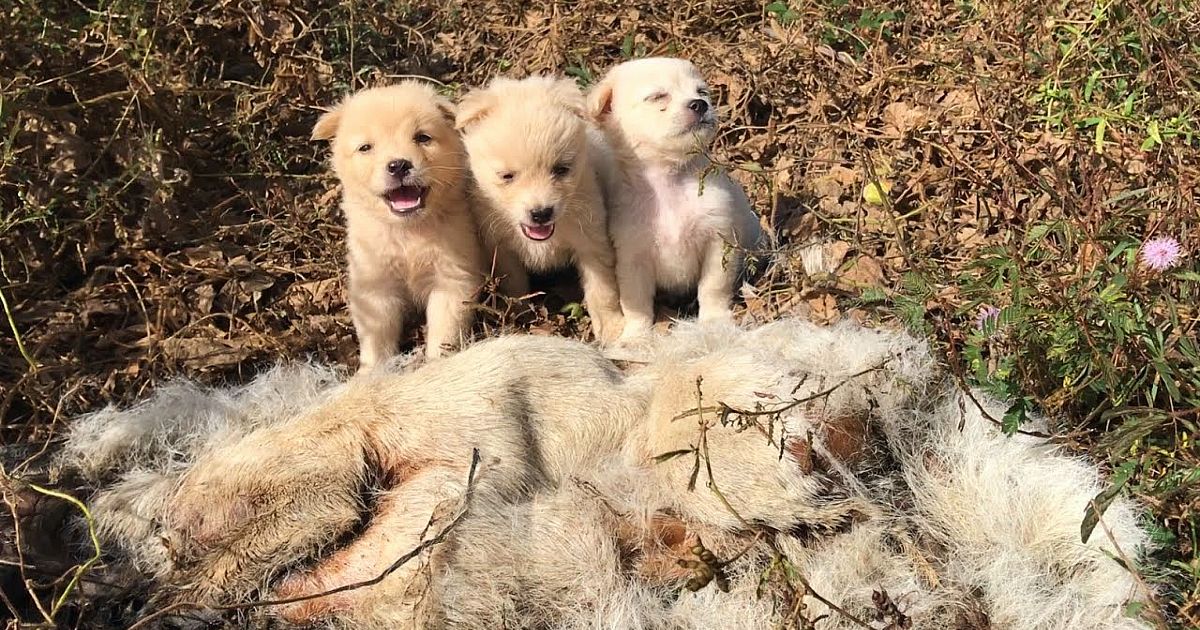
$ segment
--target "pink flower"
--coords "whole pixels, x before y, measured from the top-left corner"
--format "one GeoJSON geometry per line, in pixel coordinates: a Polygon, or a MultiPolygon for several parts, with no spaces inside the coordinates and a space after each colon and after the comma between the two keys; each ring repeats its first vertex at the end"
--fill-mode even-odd
{"type": "Polygon", "coordinates": [[[1161,272],[1176,266],[1182,258],[1182,249],[1180,243],[1172,237],[1167,236],[1155,238],[1145,242],[1142,247],[1140,257],[1143,266],[1153,271],[1161,272]]]}
{"type": "Polygon", "coordinates": [[[976,329],[983,330],[990,322],[994,327],[998,322],[1001,311],[1000,308],[993,306],[986,306],[981,309],[976,318],[976,329]]]}

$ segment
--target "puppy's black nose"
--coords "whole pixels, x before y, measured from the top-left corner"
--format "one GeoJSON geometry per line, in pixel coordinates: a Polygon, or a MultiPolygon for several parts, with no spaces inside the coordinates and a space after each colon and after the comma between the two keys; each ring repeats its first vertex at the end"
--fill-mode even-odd
{"type": "Polygon", "coordinates": [[[553,217],[554,211],[554,207],[544,207],[531,211],[530,216],[534,223],[540,225],[545,224],[551,221],[553,217]]]}
{"type": "Polygon", "coordinates": [[[688,104],[688,108],[701,116],[707,112],[709,105],[705,100],[699,99],[693,99],[688,104]]]}
{"type": "Polygon", "coordinates": [[[399,176],[407,175],[411,170],[413,165],[409,160],[404,159],[390,161],[386,167],[387,171],[390,175],[399,176]]]}

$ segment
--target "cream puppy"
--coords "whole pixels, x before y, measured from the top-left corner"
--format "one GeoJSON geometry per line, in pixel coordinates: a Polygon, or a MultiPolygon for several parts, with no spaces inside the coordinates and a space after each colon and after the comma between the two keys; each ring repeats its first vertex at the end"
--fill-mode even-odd
{"type": "Polygon", "coordinates": [[[512,296],[528,293],[528,272],[544,272],[574,265],[579,273],[586,305],[597,337],[607,342],[620,334],[622,322],[612,247],[608,232],[604,190],[612,169],[611,157],[600,133],[585,120],[585,99],[572,80],[538,76],[519,80],[499,78],[465,96],[458,107],[457,126],[463,133],[479,200],[477,208],[486,246],[495,253],[497,273],[504,277],[501,288],[512,296]]]}
{"type": "Polygon", "coordinates": [[[370,368],[395,354],[407,317],[424,308],[427,321],[427,357],[436,357],[457,346],[467,333],[471,320],[471,303],[482,283],[484,268],[474,220],[468,205],[465,156],[460,139],[453,126],[453,106],[425,83],[405,82],[396,85],[360,91],[320,118],[311,133],[314,140],[332,140],[332,166],[343,187],[342,205],[347,221],[350,310],[360,344],[360,368],[370,368]]]}
{"type": "Polygon", "coordinates": [[[611,204],[610,230],[617,255],[617,277],[625,320],[624,339],[634,338],[650,330],[654,320],[655,290],[697,291],[700,320],[731,319],[731,300],[744,263],[744,252],[759,245],[763,232],[743,189],[703,154],[715,135],[717,117],[706,82],[692,63],[676,58],[647,58],[618,64],[588,93],[589,113],[603,128],[616,153],[620,185],[611,204]]]}

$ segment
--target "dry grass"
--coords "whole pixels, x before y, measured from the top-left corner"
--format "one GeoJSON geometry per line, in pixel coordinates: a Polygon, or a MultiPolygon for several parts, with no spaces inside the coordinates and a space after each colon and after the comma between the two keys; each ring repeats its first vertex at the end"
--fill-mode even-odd
{"type": "MultiPolygon", "coordinates": [[[[342,230],[322,148],[306,140],[320,108],[354,88],[412,75],[431,76],[453,94],[498,73],[567,72],[586,82],[629,55],[675,54],[695,59],[717,89],[726,119],[714,153],[733,167],[781,238],[783,255],[746,300],[745,311],[763,319],[784,313],[900,320],[924,330],[947,350],[948,365],[964,376],[1053,413],[1063,440],[1127,472],[1126,488],[1145,500],[1164,549],[1142,568],[1181,627],[1200,625],[1200,455],[1195,446],[1200,360],[1193,354],[1200,296],[1197,122],[1200,15],[1185,2],[1120,0],[1093,3],[880,1],[615,3],[607,1],[339,3],[328,0],[249,2],[18,0],[0,13],[0,289],[6,304],[0,355],[0,408],[7,474],[38,479],[40,458],[18,467],[29,455],[50,450],[65,418],[111,401],[132,401],[161,378],[183,373],[214,381],[243,379],[276,358],[305,355],[346,363],[356,352],[342,289],[342,230]],[[1191,254],[1181,275],[1138,280],[1100,313],[1127,308],[1144,326],[1150,349],[1088,334],[1104,328],[1084,307],[1118,274],[1122,258],[1150,235],[1173,235],[1191,254]],[[976,309],[983,303],[1012,307],[1009,336],[982,338],[974,328],[976,309]],[[813,242],[831,273],[804,274],[800,253],[813,242]],[[1043,339],[1033,332],[1073,328],[1081,340],[1043,339]],[[871,204],[861,194],[872,181],[889,192],[871,204]],[[1012,261],[996,278],[980,261],[1012,261]]],[[[525,304],[490,303],[480,333],[520,327],[571,335],[582,329],[562,307],[579,296],[554,290],[525,304]]],[[[138,600],[106,592],[62,613],[88,627],[121,618],[138,600]]],[[[27,619],[37,619],[14,568],[4,565],[2,587],[27,619]]],[[[10,525],[3,544],[4,560],[16,560],[10,525]]],[[[48,602],[59,584],[37,589],[48,602]]]]}

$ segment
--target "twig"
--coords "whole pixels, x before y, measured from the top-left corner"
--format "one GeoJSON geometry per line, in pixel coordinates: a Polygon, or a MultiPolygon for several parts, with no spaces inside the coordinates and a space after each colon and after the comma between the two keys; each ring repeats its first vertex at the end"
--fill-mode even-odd
{"type": "MultiPolygon", "coordinates": [[[[723,505],[745,528],[752,529],[752,525],[741,516],[720,490],[716,483],[711,464],[711,458],[708,447],[707,436],[707,424],[702,411],[698,412],[701,435],[697,452],[697,457],[703,456],[707,477],[707,486],[720,501],[723,505]]],[[[702,399],[702,377],[697,377],[696,382],[697,403],[699,411],[703,408],[702,399]]]]}
{"type": "Polygon", "coordinates": [[[37,372],[38,368],[37,364],[25,347],[19,331],[16,325],[12,311],[3,290],[0,290],[0,303],[3,307],[7,321],[19,351],[22,356],[28,364],[32,372],[37,372]]]}
{"type": "Polygon", "coordinates": [[[13,529],[14,545],[18,562],[18,570],[22,583],[35,606],[47,624],[53,625],[53,619],[45,609],[41,601],[37,596],[32,586],[32,581],[28,578],[25,568],[26,564],[23,551],[24,545],[16,503],[17,499],[16,494],[12,489],[7,472],[0,463],[0,476],[5,482],[6,495],[12,493],[12,501],[6,496],[6,502],[13,520],[13,529]]]}
{"type": "Polygon", "coordinates": [[[51,608],[50,615],[52,621],[69,596],[74,590],[85,573],[101,559],[101,547],[97,537],[94,517],[85,504],[76,498],[65,493],[45,488],[33,483],[28,483],[30,488],[43,495],[60,499],[70,503],[80,510],[84,517],[88,529],[88,533],[94,552],[92,556],[75,570],[69,582],[51,608]]]}
{"type": "Polygon", "coordinates": [[[842,608],[826,598],[816,591],[801,573],[798,570],[795,575],[806,590],[806,594],[810,595],[825,605],[832,610],[845,617],[856,624],[864,628],[870,629],[872,628],[868,623],[842,608]]]}
{"type": "Polygon", "coordinates": [[[1130,559],[1121,548],[1111,530],[1104,521],[1102,512],[1094,498],[1090,502],[1093,511],[1097,516],[1097,521],[1121,559],[1125,567],[1133,576],[1135,580],[1144,592],[1154,614],[1153,623],[1161,630],[1165,630],[1167,627],[1161,606],[1155,598],[1153,592],[1145,582],[1142,577],[1135,569],[1130,559]]]}
{"type": "Polygon", "coordinates": [[[751,411],[737,409],[723,403],[708,407],[699,407],[682,413],[672,418],[673,421],[708,412],[721,412],[726,415],[731,414],[748,417],[754,417],[776,415],[816,399],[828,396],[838,389],[854,379],[869,373],[880,370],[892,359],[889,357],[877,365],[871,367],[851,375],[827,389],[805,397],[793,400],[777,408],[751,411]]]}
{"type": "MultiPolygon", "coordinates": [[[[693,415],[698,415],[701,430],[700,445],[697,449],[697,457],[703,457],[708,478],[707,486],[718,498],[726,509],[746,528],[761,534],[761,530],[747,522],[730,503],[717,486],[711,465],[711,459],[707,442],[707,430],[708,426],[703,414],[705,409],[702,399],[702,377],[698,377],[696,381],[697,407],[693,415]]],[[[796,576],[806,590],[806,594],[810,594],[830,608],[862,627],[870,629],[870,625],[819,594],[800,573],[796,571],[796,576]]],[[[851,376],[829,390],[831,392],[856,377],[881,368],[890,358],[879,365],[851,376]]],[[[781,557],[785,557],[772,540],[769,546],[781,557]]],[[[748,545],[739,555],[743,554],[749,549],[748,545]]],[[[793,407],[800,402],[796,402],[787,408],[793,407]]],[[[737,559],[737,555],[729,561],[737,559]]]]}

